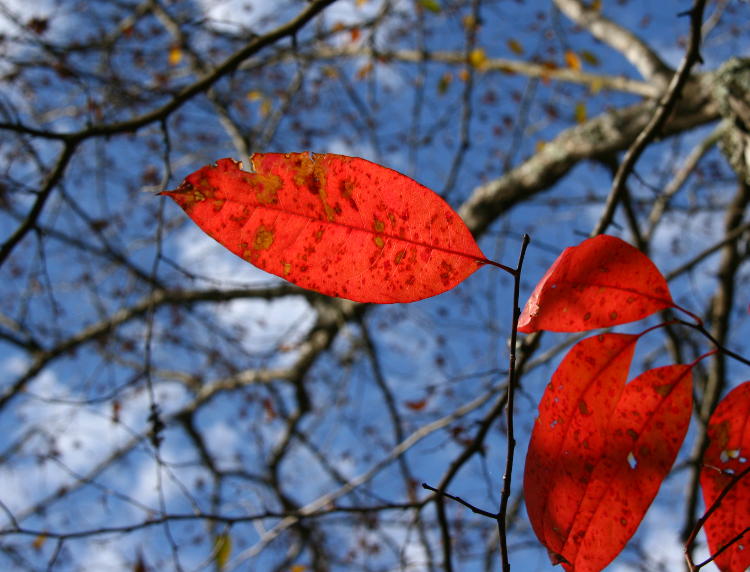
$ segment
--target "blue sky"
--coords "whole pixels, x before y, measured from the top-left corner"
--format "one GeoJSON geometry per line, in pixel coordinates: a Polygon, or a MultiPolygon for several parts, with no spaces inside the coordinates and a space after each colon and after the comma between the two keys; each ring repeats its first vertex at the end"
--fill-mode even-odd
{"type": "MultiPolygon", "coordinates": [[[[149,321],[132,319],[104,344],[91,343],[45,367],[1,419],[0,451],[19,440],[24,444],[0,466],[4,492],[0,500],[28,529],[76,530],[139,522],[162,512],[220,511],[229,515],[255,514],[279,504],[258,482],[285,431],[281,406],[295,407],[294,391],[288,384],[268,384],[217,395],[194,419],[222,470],[247,472],[248,478],[226,477],[219,507],[211,505],[211,478],[183,427],[174,422],[165,430],[160,467],[143,435],[151,400],[140,373],[149,321]],[[29,507],[92,471],[95,479],[36,516],[29,507]],[[133,447],[122,459],[96,473],[95,467],[119,447],[133,447]]],[[[25,240],[2,271],[6,294],[1,312],[52,344],[137,302],[153,290],[131,271],[74,244],[73,239],[121,253],[136,268],[148,274],[155,260],[155,223],[163,213],[163,254],[156,276],[172,290],[274,286],[282,282],[240,261],[200,232],[176,206],[151,194],[164,175],[162,130],[153,124],[132,135],[84,142],[41,220],[50,241],[25,240]],[[107,221],[99,236],[85,221],[107,221]]],[[[252,152],[314,150],[360,156],[399,170],[438,191],[444,189],[461,139],[464,82],[455,65],[384,61],[368,69],[369,57],[358,56],[336,61],[338,78],[324,66],[291,60],[261,69],[252,62],[215,86],[242,131],[254,134],[252,152]],[[301,64],[305,74],[293,101],[296,116],[280,121],[271,139],[265,139],[301,64]]],[[[499,270],[484,267],[451,293],[413,304],[374,309],[365,318],[385,381],[395,396],[405,436],[421,437],[407,456],[415,481],[436,484],[500,389],[507,364],[511,281],[499,270]],[[444,417],[459,406],[468,409],[459,420],[444,417]],[[425,399],[424,409],[407,405],[425,399]]],[[[397,462],[384,463],[397,445],[384,398],[362,346],[362,326],[351,320],[305,378],[315,411],[300,426],[311,444],[296,439],[280,474],[290,495],[302,506],[344,491],[335,476],[368,478],[353,494],[342,495],[342,504],[404,500],[404,486],[397,462]]],[[[305,350],[304,342],[317,314],[310,298],[295,294],[272,301],[248,299],[199,306],[184,315],[163,307],[153,316],[152,378],[156,401],[165,417],[189,404],[197,388],[252,370],[290,368],[305,350]]],[[[574,122],[576,105],[584,105],[588,117],[641,100],[637,95],[604,91],[591,94],[589,87],[477,70],[468,129],[471,144],[447,198],[456,207],[480,185],[516,166],[574,122]]],[[[480,238],[486,256],[514,265],[523,232],[532,236],[523,282],[523,300],[562,248],[580,242],[597,221],[611,178],[602,165],[579,164],[546,195],[517,207],[480,238]]],[[[483,2],[476,45],[490,58],[562,62],[564,50],[592,53],[599,64],[583,63],[584,71],[638,78],[625,58],[573,27],[546,2],[483,2]],[[514,54],[511,39],[524,51],[514,54]]],[[[69,541],[54,570],[124,570],[141,551],[151,565],[174,566],[167,534],[179,538],[181,563],[185,570],[210,569],[212,562],[206,524],[200,520],[150,527],[146,532],[69,541]]],[[[691,179],[654,236],[652,257],[665,274],[722,236],[722,217],[708,206],[728,200],[735,186],[715,149],[701,162],[709,176],[691,179]]],[[[114,120],[130,113],[114,89],[95,81],[82,87],[41,69],[26,71],[25,82],[53,80],[32,94],[21,80],[3,87],[3,107],[13,108],[23,122],[66,132],[84,127],[96,114],[65,111],[84,104],[114,120]]],[[[303,2],[177,2],[170,10],[191,15],[191,46],[214,64],[252,33],[262,33],[298,12],[303,2]]],[[[201,96],[183,107],[169,122],[171,187],[200,166],[225,156],[242,157],[211,101],[201,96]]],[[[331,49],[358,48],[370,41],[380,50],[401,49],[464,50],[464,10],[424,11],[425,36],[421,39],[413,1],[399,0],[390,4],[404,15],[357,39],[345,31],[328,42],[331,49]]],[[[426,557],[407,514],[389,512],[377,532],[328,519],[332,539],[355,551],[376,540],[386,546],[378,555],[356,556],[349,569],[382,563],[395,569],[424,570],[426,557]]],[[[125,39],[112,56],[124,81],[147,91],[149,100],[133,106],[143,112],[161,102],[158,73],[167,74],[171,87],[191,80],[187,59],[170,65],[168,37],[157,35],[150,39],[125,39]],[[139,46],[152,58],[144,70],[132,65],[139,46]]],[[[671,66],[679,63],[687,20],[676,16],[686,3],[604,2],[604,13],[640,33],[671,66]]],[[[107,31],[107,11],[121,18],[136,5],[92,2],[88,13],[62,3],[5,3],[24,19],[51,14],[48,40],[68,42],[78,34],[96,35],[107,31]]],[[[682,561],[673,520],[685,486],[684,470],[668,480],[637,535],[650,558],[672,570],[682,561]]],[[[484,456],[476,456],[451,484],[451,492],[489,510],[496,508],[505,447],[501,424],[492,429],[484,456]]],[[[713,125],[654,145],[636,168],[643,182],[631,179],[632,193],[648,203],[713,125]]],[[[291,542],[285,534],[265,549],[265,539],[285,522],[269,519],[231,528],[234,544],[228,569],[269,569],[291,542]]],[[[518,397],[516,487],[520,483],[527,441],[538,401],[558,357],[528,373],[518,397]]],[[[0,143],[6,162],[5,178],[15,184],[15,213],[29,209],[42,168],[28,157],[9,160],[15,140],[0,143]]],[[[671,285],[678,302],[700,312],[715,289],[716,256],[671,285]]],[[[749,55],[746,23],[734,34],[726,17],[708,38],[703,53],[708,70],[732,55],[749,55]]],[[[522,516],[511,538],[513,567],[526,570],[552,570],[522,516]]],[[[341,1],[325,12],[322,26],[353,26],[378,16],[382,1],[341,1]]],[[[5,48],[4,59],[38,58],[43,49],[27,33],[0,16],[0,29],[18,41],[5,48]]],[[[44,569],[55,554],[52,538],[35,549],[29,536],[7,537],[32,569],[44,569]]],[[[448,514],[477,545],[491,535],[494,526],[454,504],[448,514]]],[[[0,370],[8,385],[31,363],[28,353],[0,340],[0,370]]],[[[40,164],[53,162],[58,144],[27,137],[40,164]]],[[[747,300],[739,293],[733,342],[737,350],[745,333],[747,300]]],[[[102,60],[71,52],[73,65],[100,74],[102,60]]],[[[641,557],[626,549],[610,570],[633,570],[641,557]]],[[[12,215],[0,212],[0,237],[4,240],[19,223],[12,215]]],[[[650,345],[637,354],[656,366],[669,362],[650,345]]],[[[542,352],[566,340],[561,333],[546,336],[542,352]]],[[[747,4],[734,3],[735,23],[749,16],[747,4]]],[[[465,570],[481,570],[481,559],[465,556],[465,570]]],[[[732,364],[731,378],[739,384],[748,374],[732,364]]],[[[611,231],[628,238],[622,217],[611,231]]],[[[304,30],[298,38],[305,53],[311,32],[304,30]]],[[[258,56],[282,52],[285,41],[258,56]]],[[[437,528],[426,531],[437,547],[437,528]]],[[[680,458],[689,452],[692,429],[680,458]]],[[[641,324],[620,328],[639,332],[641,324]]]]}

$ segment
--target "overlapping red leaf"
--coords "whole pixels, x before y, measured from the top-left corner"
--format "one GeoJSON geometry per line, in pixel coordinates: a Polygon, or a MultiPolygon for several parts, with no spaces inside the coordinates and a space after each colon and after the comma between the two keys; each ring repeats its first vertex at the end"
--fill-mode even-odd
{"type": "Polygon", "coordinates": [[[669,470],[684,439],[691,414],[691,366],[675,365],[652,369],[625,385],[637,335],[607,334],[585,339],[574,346],[557,369],[543,397],[527,454],[524,487],[527,509],[535,533],[549,551],[552,561],[577,572],[598,572],[616,557],[636,530],[669,470]]]}
{"type": "MultiPolygon", "coordinates": [[[[750,464],[750,382],[745,382],[734,389],[719,403],[709,421],[708,430],[709,444],[704,454],[700,479],[705,507],[710,507],[721,493],[750,464]]],[[[704,526],[711,554],[715,554],[735,537],[750,526],[750,476],[745,476],[733,484],[714,513],[710,515],[704,526]]],[[[718,555],[714,562],[723,572],[744,572],[750,565],[750,533],[746,533],[740,540],[718,555]]]]}
{"type": "Polygon", "coordinates": [[[564,332],[575,332],[613,326],[641,319],[655,312],[674,305],[665,279],[647,256],[621,239],[606,235],[600,235],[583,242],[577,246],[565,249],[538,284],[529,299],[519,319],[519,331],[529,333],[541,330],[564,332]]]}
{"type": "Polygon", "coordinates": [[[365,302],[409,302],[438,294],[455,286],[481,266],[484,256],[464,223],[448,204],[433,192],[404,175],[362,159],[329,154],[325,155],[304,153],[278,154],[252,155],[253,172],[242,171],[241,164],[229,159],[222,159],[189,175],[176,191],[166,191],[204,231],[238,256],[267,271],[301,286],[325,294],[365,302]]]}
{"type": "Polygon", "coordinates": [[[525,502],[530,521],[538,538],[549,550],[554,563],[575,560],[565,546],[592,472],[604,453],[610,416],[625,385],[637,337],[623,334],[605,334],[581,340],[568,352],[555,372],[539,404],[539,414],[533,430],[527,454],[524,477],[525,502]]]}

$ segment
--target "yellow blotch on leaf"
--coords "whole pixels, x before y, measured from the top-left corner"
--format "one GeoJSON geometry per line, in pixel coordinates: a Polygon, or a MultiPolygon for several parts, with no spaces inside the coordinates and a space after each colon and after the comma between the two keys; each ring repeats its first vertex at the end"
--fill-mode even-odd
{"type": "Polygon", "coordinates": [[[247,179],[248,183],[254,191],[256,200],[262,205],[268,205],[277,203],[278,199],[278,192],[283,185],[282,179],[277,175],[272,175],[256,173],[247,179]]]}
{"type": "Polygon", "coordinates": [[[274,239],[274,234],[272,230],[270,230],[263,226],[261,226],[256,232],[254,237],[253,248],[256,250],[265,250],[269,248],[273,243],[274,239]]]}
{"type": "Polygon", "coordinates": [[[377,247],[379,248],[383,248],[384,246],[384,241],[382,237],[380,236],[375,236],[374,238],[374,242],[377,247]]]}

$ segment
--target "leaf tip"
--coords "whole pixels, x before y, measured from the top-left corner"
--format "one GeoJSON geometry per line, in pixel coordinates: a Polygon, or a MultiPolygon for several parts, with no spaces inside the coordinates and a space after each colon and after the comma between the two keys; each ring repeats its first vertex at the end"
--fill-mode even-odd
{"type": "Polygon", "coordinates": [[[517,325],[517,330],[518,332],[527,334],[535,332],[536,330],[532,324],[532,320],[530,316],[526,315],[522,315],[519,319],[517,325]]]}
{"type": "Polygon", "coordinates": [[[517,326],[517,331],[525,334],[537,332],[539,328],[536,327],[536,316],[539,310],[538,299],[534,294],[531,295],[518,319],[517,326]]]}

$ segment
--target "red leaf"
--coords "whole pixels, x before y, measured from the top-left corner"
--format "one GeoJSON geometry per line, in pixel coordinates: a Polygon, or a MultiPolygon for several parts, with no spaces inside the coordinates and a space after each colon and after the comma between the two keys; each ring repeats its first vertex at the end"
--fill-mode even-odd
{"type": "Polygon", "coordinates": [[[519,319],[519,332],[529,333],[542,330],[565,332],[574,332],[612,326],[641,319],[655,312],[674,305],[666,281],[648,257],[632,246],[618,238],[606,235],[600,235],[583,242],[577,246],[565,249],[538,284],[529,299],[519,319]]]}
{"type": "Polygon", "coordinates": [[[579,508],[571,535],[577,556],[575,569],[579,572],[602,570],[623,549],[638,527],[664,479],[669,472],[686,435],[692,411],[692,365],[672,365],[648,370],[627,385],[615,410],[608,431],[608,445],[602,460],[593,473],[584,503],[579,508]]]}
{"type": "Polygon", "coordinates": [[[586,491],[586,485],[597,462],[601,459],[606,444],[605,435],[610,416],[625,385],[636,342],[638,336],[621,334],[604,334],[584,339],[571,348],[555,372],[540,402],[539,413],[532,434],[525,465],[524,487],[527,512],[537,537],[548,549],[554,563],[574,560],[564,550],[579,505],[586,491]]]}
{"type": "Polygon", "coordinates": [[[599,571],[615,558],[636,530],[675,458],[687,430],[691,412],[691,378],[689,365],[676,365],[649,370],[623,387],[637,336],[607,334],[586,339],[574,346],[560,365],[544,395],[527,456],[524,485],[529,517],[540,541],[548,548],[552,561],[577,572],[599,571]]]}
{"type": "Polygon", "coordinates": [[[204,231],[234,253],[261,268],[305,288],[362,302],[409,302],[438,294],[455,286],[481,266],[485,258],[463,221],[438,195],[404,175],[362,159],[329,154],[279,153],[252,155],[253,174],[241,169],[241,164],[230,159],[222,159],[189,175],[177,190],[163,193],[172,197],[204,231]]]}
{"type": "MultiPolygon", "coordinates": [[[[705,504],[707,510],[733,478],[748,467],[750,456],[750,382],[745,382],[731,391],[718,405],[710,419],[708,429],[709,445],[704,454],[700,480],[705,504]]],[[[735,483],[713,514],[709,516],[704,526],[710,551],[714,554],[732,539],[750,525],[750,474],[735,483]]],[[[750,565],[750,537],[746,536],[719,555],[714,561],[721,571],[745,571],[750,565]]]]}

